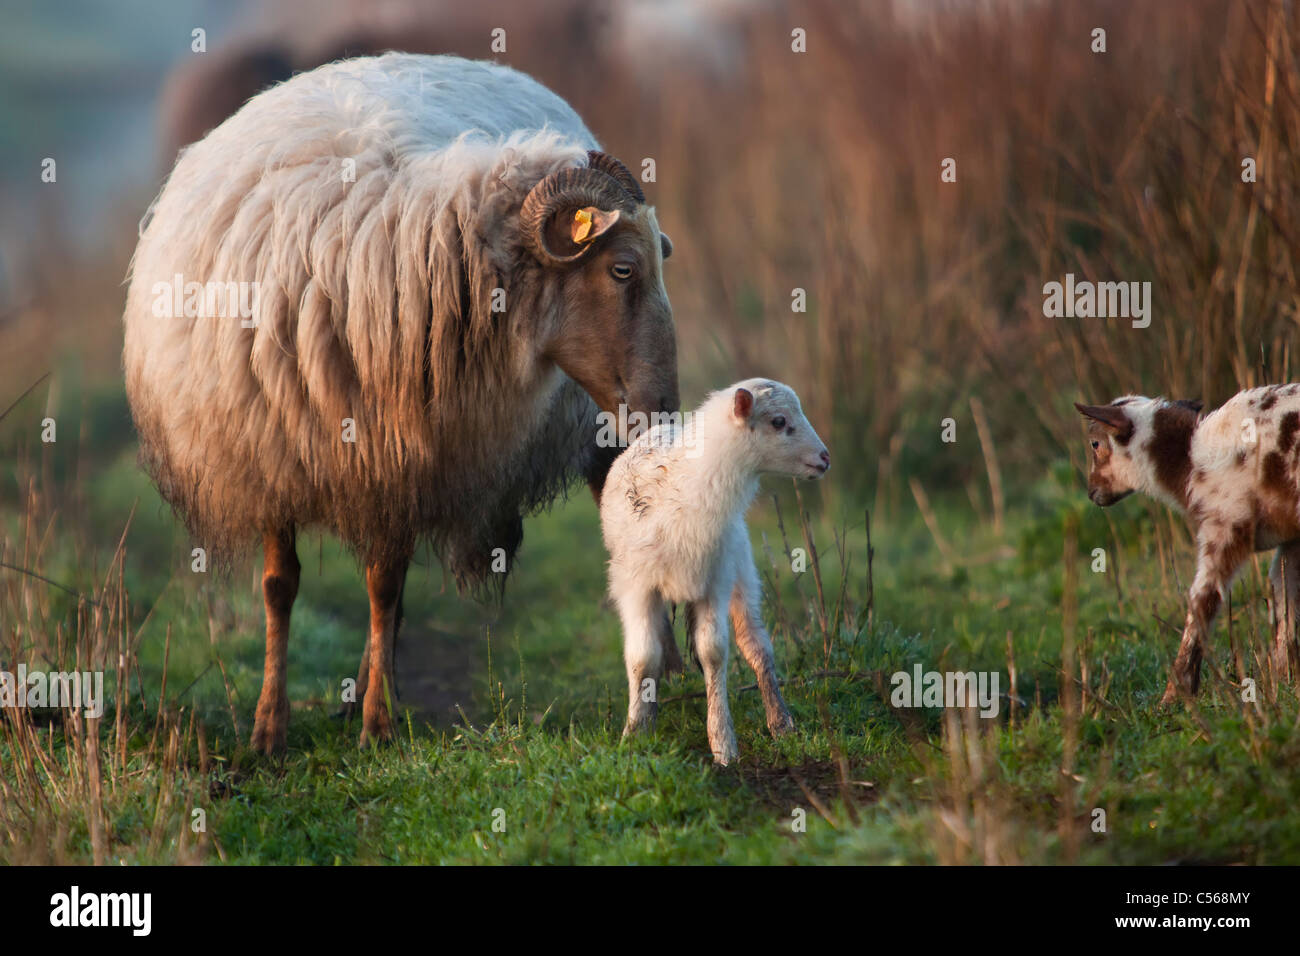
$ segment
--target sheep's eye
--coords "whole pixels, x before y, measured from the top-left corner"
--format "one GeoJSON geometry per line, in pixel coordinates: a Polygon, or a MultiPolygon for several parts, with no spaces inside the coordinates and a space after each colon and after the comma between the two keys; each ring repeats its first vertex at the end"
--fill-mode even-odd
{"type": "Polygon", "coordinates": [[[610,272],[614,279],[621,281],[627,281],[632,277],[633,269],[631,265],[624,263],[616,263],[610,267],[610,272]]]}
{"type": "Polygon", "coordinates": [[[772,419],[771,423],[774,429],[779,431],[785,428],[786,424],[786,419],[782,416],[777,416],[772,419]]]}
{"type": "Polygon", "coordinates": [[[1093,440],[1091,443],[1091,447],[1096,451],[1100,446],[1100,442],[1097,440],[1093,440]]]}

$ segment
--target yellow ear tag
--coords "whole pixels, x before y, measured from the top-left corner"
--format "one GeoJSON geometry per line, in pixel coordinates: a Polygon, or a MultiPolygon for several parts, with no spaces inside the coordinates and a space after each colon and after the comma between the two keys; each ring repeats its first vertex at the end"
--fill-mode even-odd
{"type": "Polygon", "coordinates": [[[580,243],[586,240],[591,231],[593,224],[593,216],[583,208],[576,211],[574,219],[575,225],[572,235],[574,241],[580,243]]]}

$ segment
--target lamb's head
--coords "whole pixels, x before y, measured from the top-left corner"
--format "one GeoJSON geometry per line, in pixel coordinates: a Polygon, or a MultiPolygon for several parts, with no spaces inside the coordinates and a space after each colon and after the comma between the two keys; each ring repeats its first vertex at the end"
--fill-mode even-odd
{"type": "Polygon", "coordinates": [[[829,470],[830,453],[803,413],[799,399],[793,389],[779,382],[758,378],[738,383],[730,388],[730,423],[742,431],[744,452],[756,472],[817,480],[829,470]]]}
{"type": "Polygon", "coordinates": [[[676,411],[679,406],[675,332],[671,308],[663,283],[662,266],[672,249],[634,176],[616,158],[592,151],[588,167],[566,168],[545,177],[529,192],[520,211],[520,226],[526,243],[553,287],[545,302],[560,313],[549,324],[549,340],[543,344],[545,354],[586,390],[602,410],[617,414],[620,404],[632,412],[676,411]]]}
{"type": "Polygon", "coordinates": [[[1127,396],[1102,407],[1075,403],[1075,407],[1088,419],[1088,438],[1091,456],[1091,462],[1088,477],[1088,497],[1096,504],[1104,507],[1112,505],[1135,491],[1142,484],[1142,472],[1133,454],[1138,446],[1133,441],[1137,426],[1142,417],[1130,414],[1146,408],[1151,400],[1144,397],[1127,396]]]}
{"type": "Polygon", "coordinates": [[[1163,495],[1159,474],[1163,462],[1177,457],[1178,449],[1163,447],[1179,436],[1189,437],[1202,406],[1199,401],[1169,401],[1138,396],[1124,396],[1105,406],[1074,404],[1088,420],[1088,436],[1091,458],[1088,480],[1088,497],[1096,504],[1104,507],[1116,503],[1138,489],[1163,495]]]}

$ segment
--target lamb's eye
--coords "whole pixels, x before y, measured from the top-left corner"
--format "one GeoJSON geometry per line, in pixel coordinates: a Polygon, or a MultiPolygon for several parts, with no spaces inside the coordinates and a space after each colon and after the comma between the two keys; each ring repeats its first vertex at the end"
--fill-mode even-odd
{"type": "Polygon", "coordinates": [[[624,263],[616,263],[610,267],[610,274],[618,281],[627,281],[632,277],[633,269],[631,265],[624,263]]]}
{"type": "Polygon", "coordinates": [[[1096,451],[1100,446],[1100,442],[1096,440],[1091,441],[1091,447],[1096,451]]]}
{"type": "Polygon", "coordinates": [[[786,424],[786,419],[782,416],[777,416],[772,419],[771,424],[775,430],[779,431],[785,428],[786,424]]]}

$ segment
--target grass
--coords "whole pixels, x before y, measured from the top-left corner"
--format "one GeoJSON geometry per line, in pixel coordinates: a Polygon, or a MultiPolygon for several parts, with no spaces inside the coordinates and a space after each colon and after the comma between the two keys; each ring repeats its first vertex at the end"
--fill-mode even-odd
{"type": "MultiPolygon", "coordinates": [[[[356,728],[332,717],[367,626],[364,589],[354,564],[330,542],[302,541],[303,586],[292,620],[290,755],[279,763],[246,751],[262,670],[262,612],[255,564],[224,578],[190,572],[189,544],[136,465],[120,372],[121,281],[149,194],[129,196],[86,257],[55,230],[16,236],[13,299],[0,304],[2,411],[44,369],[54,374],[0,426],[0,667],[102,668],[112,696],[102,721],[33,709],[0,713],[0,862],[753,862],[1300,863],[1295,687],[1275,687],[1262,649],[1270,628],[1259,560],[1245,572],[1222,619],[1197,709],[1157,710],[1193,566],[1187,532],[1161,508],[1132,499],[1107,512],[1088,506],[1075,470],[1083,450],[1072,402],[1138,391],[1219,401],[1241,387],[1291,379],[1299,202],[1289,168],[1300,145],[1300,15],[1282,1],[1200,0],[1187,4],[1011,2],[845,17],[842,0],[760,7],[727,29],[734,65],[723,74],[689,53],[645,83],[635,62],[564,18],[511,15],[513,36],[562,23],[556,42],[512,44],[508,62],[556,88],[617,156],[656,159],[660,178],[647,189],[678,249],[667,270],[688,393],[763,370],[796,384],[838,462],[805,534],[787,488],[751,516],[780,669],[799,730],[771,741],[743,664],[730,674],[742,761],[722,771],[709,764],[698,672],[669,681],[656,735],[622,742],[624,691],[617,623],[603,599],[603,558],[593,505],[583,496],[529,522],[523,557],[500,610],[456,600],[428,556],[410,574],[403,650],[419,663],[398,675],[429,708],[385,751],[359,753],[356,728]],[[891,707],[889,675],[919,663],[927,670],[996,670],[1005,696],[997,719],[891,707]],[[1040,290],[1069,272],[1091,280],[1153,281],[1155,323],[1144,331],[1123,320],[1049,320],[1040,290]],[[985,501],[984,474],[1006,474],[1005,506],[985,501]],[[795,575],[788,552],[818,545],[820,558],[795,575]],[[952,416],[963,444],[934,442],[936,425],[952,416]],[[36,443],[45,416],[58,420],[58,444],[36,443]],[[808,55],[790,50],[791,25],[807,28],[808,55]],[[958,182],[939,180],[941,158],[958,159],[958,182]],[[1104,56],[1087,41],[1098,24],[1110,34],[1104,56]],[[791,312],[791,289],[806,290],[808,313],[791,312]],[[1244,157],[1258,161],[1258,182],[1241,179],[1244,157]]],[[[439,22],[436,47],[481,57],[483,24],[439,22]]],[[[42,202],[71,202],[42,182],[42,202]]]]}
{"type": "Polygon", "coordinates": [[[623,742],[624,684],[617,620],[606,603],[596,510],[585,494],[532,520],[502,608],[483,608],[444,592],[436,563],[412,569],[403,639],[462,683],[441,692],[451,705],[430,723],[407,711],[397,744],[375,753],[356,749],[357,727],[335,717],[342,679],[353,675],[366,619],[364,591],[351,560],[330,543],[307,540],[290,654],[291,726],[287,759],[271,762],[246,750],[262,667],[261,605],[253,566],[226,579],[191,573],[184,541],[128,456],[112,461],[86,489],[72,530],[35,495],[6,515],[4,558],[83,594],[84,600],[10,569],[2,580],[5,662],[92,662],[119,691],[98,723],[65,711],[6,710],[0,742],[0,862],[449,863],[1033,863],[1300,862],[1298,706],[1293,686],[1273,690],[1262,650],[1269,627],[1260,566],[1245,575],[1233,595],[1231,632],[1221,620],[1206,686],[1195,710],[1156,708],[1177,636],[1164,622],[1180,622],[1191,557],[1180,530],[1156,508],[1091,509],[1064,464],[1009,509],[1001,535],[964,502],[941,500],[931,524],[950,543],[945,557],[919,515],[874,525],[869,577],[865,516],[810,520],[819,560],[796,575],[785,552],[806,545],[788,488],[756,505],[750,526],[768,586],[767,614],[797,731],[781,741],[768,738],[752,676],[733,655],[731,694],[743,759],[725,770],[710,765],[698,671],[666,681],[655,735],[623,742]],[[1004,695],[997,719],[980,720],[971,711],[893,708],[889,675],[921,663],[926,670],[997,670],[1004,695]],[[1242,703],[1241,676],[1259,683],[1256,703],[1242,703]],[[126,536],[109,522],[136,503],[126,536]],[[1094,546],[1106,551],[1106,572],[1092,572],[1094,546]]]}

